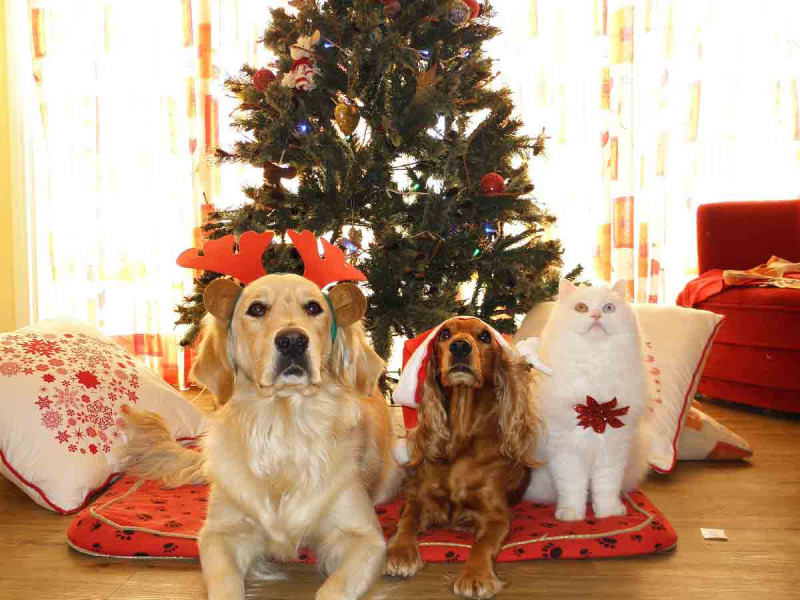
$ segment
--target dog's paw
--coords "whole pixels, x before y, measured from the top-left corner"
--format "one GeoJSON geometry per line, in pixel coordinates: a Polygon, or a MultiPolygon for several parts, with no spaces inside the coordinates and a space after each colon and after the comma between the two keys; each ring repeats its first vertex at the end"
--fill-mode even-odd
{"type": "Polygon", "coordinates": [[[584,519],[586,510],[585,506],[581,507],[565,506],[558,506],[555,512],[555,519],[562,521],[579,521],[584,519]]]}
{"type": "Polygon", "coordinates": [[[504,584],[490,571],[474,571],[466,567],[455,581],[453,587],[454,593],[460,597],[472,599],[484,599],[491,598],[497,594],[502,588],[504,584]]]}
{"type": "Polygon", "coordinates": [[[340,587],[335,585],[323,585],[317,592],[315,595],[315,600],[348,600],[346,589],[340,589],[340,587]]]}
{"type": "Polygon", "coordinates": [[[596,518],[603,518],[611,516],[623,516],[627,514],[627,510],[625,506],[618,497],[602,502],[593,502],[593,507],[596,518]]]}
{"type": "Polygon", "coordinates": [[[393,576],[410,577],[414,576],[424,565],[420,555],[416,544],[398,544],[396,545],[390,545],[387,551],[384,569],[384,574],[393,576]]]}

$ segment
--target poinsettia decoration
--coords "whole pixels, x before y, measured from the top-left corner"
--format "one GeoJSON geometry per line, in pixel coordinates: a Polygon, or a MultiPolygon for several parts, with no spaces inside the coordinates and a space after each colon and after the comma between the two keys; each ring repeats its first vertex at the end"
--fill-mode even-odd
{"type": "Polygon", "coordinates": [[[585,429],[592,427],[596,433],[603,434],[605,431],[608,424],[613,428],[621,428],[626,424],[619,417],[626,415],[630,407],[628,406],[617,408],[618,401],[615,396],[611,401],[604,403],[600,403],[592,397],[587,395],[585,405],[575,405],[574,409],[578,415],[578,426],[583,427],[585,429]]]}

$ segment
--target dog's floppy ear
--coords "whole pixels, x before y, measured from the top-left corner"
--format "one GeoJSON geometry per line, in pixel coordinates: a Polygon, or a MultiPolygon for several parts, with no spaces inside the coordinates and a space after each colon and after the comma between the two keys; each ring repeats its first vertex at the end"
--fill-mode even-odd
{"type": "Polygon", "coordinates": [[[501,453],[511,460],[526,466],[537,466],[533,457],[539,428],[539,421],[533,394],[533,376],[525,360],[512,349],[504,346],[500,346],[494,374],[497,397],[500,408],[500,421],[503,437],[500,448],[501,453]]]}
{"type": "Polygon", "coordinates": [[[340,328],[332,348],[330,359],[330,371],[346,385],[355,389],[358,394],[364,397],[371,397],[375,392],[379,379],[385,370],[385,363],[369,344],[362,322],[358,321],[349,326],[340,328]]]}
{"type": "Polygon", "coordinates": [[[364,316],[366,312],[366,299],[363,293],[356,285],[349,283],[340,283],[331,289],[328,295],[330,299],[334,312],[334,317],[339,327],[347,327],[361,320],[364,316]]]}
{"type": "Polygon", "coordinates": [[[242,291],[242,287],[231,279],[222,278],[218,278],[209,283],[206,287],[203,294],[203,300],[207,312],[222,320],[229,321],[231,318],[238,298],[242,291]]]}
{"type": "Polygon", "coordinates": [[[438,382],[438,367],[434,352],[431,352],[426,367],[426,376],[422,386],[422,398],[418,410],[418,426],[408,434],[407,447],[409,455],[409,467],[417,466],[425,460],[434,462],[444,457],[446,453],[446,447],[450,437],[444,405],[444,398],[438,382]]]}
{"type": "Polygon", "coordinates": [[[190,376],[210,390],[214,395],[215,407],[218,408],[227,403],[232,396],[235,377],[228,350],[228,322],[209,313],[204,319],[203,324],[202,338],[197,357],[192,368],[190,376]]]}

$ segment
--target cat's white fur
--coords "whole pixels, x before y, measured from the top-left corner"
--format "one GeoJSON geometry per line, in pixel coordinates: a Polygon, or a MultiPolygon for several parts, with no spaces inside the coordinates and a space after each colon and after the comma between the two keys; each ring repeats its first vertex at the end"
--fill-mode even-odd
{"type": "Polygon", "coordinates": [[[577,287],[567,280],[561,280],[558,301],[541,335],[539,354],[542,362],[552,369],[553,375],[538,377],[539,409],[545,428],[539,444],[538,459],[545,464],[534,472],[525,499],[537,502],[557,502],[556,519],[568,521],[584,519],[588,497],[597,518],[626,514],[620,495],[637,487],[648,470],[647,451],[649,446],[647,374],[639,325],[631,305],[627,302],[625,282],[619,282],[612,287],[577,287]],[[579,426],[575,406],[586,404],[588,395],[603,404],[617,397],[617,408],[630,407],[626,415],[619,417],[625,424],[620,429],[607,426],[603,434],[579,426]],[[575,310],[580,302],[587,309],[581,313],[575,310]]]}

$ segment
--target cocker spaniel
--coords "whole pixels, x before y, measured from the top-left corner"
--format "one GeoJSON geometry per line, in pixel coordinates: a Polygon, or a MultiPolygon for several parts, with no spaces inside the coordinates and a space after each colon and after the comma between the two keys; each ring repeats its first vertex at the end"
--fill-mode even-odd
{"type": "Polygon", "coordinates": [[[493,570],[493,562],[509,532],[510,523],[509,506],[520,499],[528,483],[536,441],[538,422],[532,396],[532,378],[527,365],[495,331],[477,318],[455,318],[447,321],[434,333],[428,353],[426,375],[422,385],[418,427],[409,433],[408,442],[410,476],[404,485],[405,506],[395,534],[389,543],[385,574],[411,577],[423,567],[416,536],[429,528],[444,526],[463,527],[473,529],[477,537],[463,569],[452,587],[457,595],[469,598],[489,598],[503,587],[493,570]]]}

